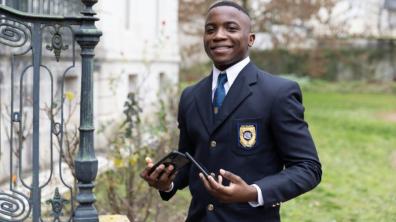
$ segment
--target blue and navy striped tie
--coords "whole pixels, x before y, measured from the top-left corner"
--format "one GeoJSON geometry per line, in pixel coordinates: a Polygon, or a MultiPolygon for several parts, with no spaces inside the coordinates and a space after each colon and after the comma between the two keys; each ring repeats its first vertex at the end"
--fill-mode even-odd
{"type": "Polygon", "coordinates": [[[224,85],[227,81],[227,76],[225,72],[223,72],[219,74],[217,81],[217,86],[214,95],[213,104],[214,110],[214,114],[217,114],[221,106],[226,95],[224,85]]]}

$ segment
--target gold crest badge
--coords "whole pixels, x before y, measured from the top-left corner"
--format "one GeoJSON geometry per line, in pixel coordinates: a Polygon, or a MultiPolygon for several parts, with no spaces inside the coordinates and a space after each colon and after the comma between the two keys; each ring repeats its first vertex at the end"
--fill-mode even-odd
{"type": "Polygon", "coordinates": [[[252,148],[256,143],[256,139],[257,135],[256,130],[256,126],[254,125],[241,125],[239,131],[239,140],[241,145],[245,148],[252,148]]]}

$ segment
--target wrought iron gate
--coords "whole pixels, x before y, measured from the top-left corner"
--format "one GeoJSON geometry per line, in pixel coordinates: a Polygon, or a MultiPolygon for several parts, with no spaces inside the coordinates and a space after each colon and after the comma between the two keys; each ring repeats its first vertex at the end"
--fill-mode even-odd
{"type": "Polygon", "coordinates": [[[0,56],[1,64],[10,63],[9,68],[1,67],[5,73],[1,73],[0,83],[2,87],[0,91],[0,114],[9,118],[0,118],[0,152],[7,150],[9,163],[8,184],[7,189],[0,191],[0,222],[33,221],[33,222],[46,221],[42,214],[42,190],[52,181],[54,172],[58,169],[60,181],[70,194],[69,200],[63,199],[57,187],[53,189],[54,197],[46,202],[52,206],[52,213],[49,221],[98,221],[98,214],[94,206],[95,198],[92,192],[94,186],[93,181],[96,177],[98,165],[93,146],[93,64],[94,50],[102,33],[95,27],[96,17],[92,7],[98,0],[81,0],[83,7],[80,16],[60,16],[51,14],[43,15],[45,11],[51,9],[49,0],[47,6],[43,5],[44,0],[39,0],[34,3],[26,3],[19,8],[25,7],[30,9],[30,13],[24,12],[29,10],[17,10],[0,4],[0,43],[4,46],[0,50],[0,56]],[[64,83],[65,79],[76,66],[75,55],[75,41],[80,45],[81,61],[80,119],[79,130],[79,149],[74,161],[74,173],[77,180],[78,193],[74,195],[72,185],[65,182],[63,173],[61,169],[64,156],[64,110],[65,94],[64,83]],[[43,55],[48,55],[51,51],[57,63],[62,60],[63,54],[70,52],[71,56],[64,59],[71,63],[62,71],[53,70],[43,62],[43,55]],[[24,130],[30,122],[32,129],[31,142],[27,144],[24,130]],[[45,122],[42,117],[43,110],[42,103],[43,98],[47,99],[48,103],[46,113],[49,119],[45,122]],[[61,84],[59,93],[54,93],[54,85],[58,76],[61,84]],[[31,159],[23,161],[23,153],[30,149],[31,159]],[[54,157],[54,143],[59,146],[59,157],[54,157]],[[44,164],[48,165],[48,175],[43,177],[43,168],[44,164]],[[63,216],[63,207],[68,204],[68,216],[63,216]],[[41,157],[46,156],[48,160],[43,164],[41,157]],[[25,178],[30,174],[31,180],[25,178]],[[57,107],[60,114],[55,113],[57,107]],[[47,83],[42,83],[45,78],[47,83]],[[21,186],[17,187],[18,182],[21,186]]]}

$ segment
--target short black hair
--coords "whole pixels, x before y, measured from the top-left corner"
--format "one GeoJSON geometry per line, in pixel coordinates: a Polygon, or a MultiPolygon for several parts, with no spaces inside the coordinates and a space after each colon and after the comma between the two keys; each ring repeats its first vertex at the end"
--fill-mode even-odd
{"type": "Polygon", "coordinates": [[[247,10],[243,7],[237,3],[233,1],[227,0],[221,0],[223,1],[218,1],[213,4],[209,7],[208,12],[212,9],[216,7],[223,6],[229,6],[233,7],[237,9],[245,14],[250,18],[250,16],[247,10]]]}

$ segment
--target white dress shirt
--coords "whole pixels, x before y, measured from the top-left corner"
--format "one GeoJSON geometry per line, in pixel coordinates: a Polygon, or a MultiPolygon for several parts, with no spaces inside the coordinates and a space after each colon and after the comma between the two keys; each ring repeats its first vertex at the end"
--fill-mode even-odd
{"type": "Polygon", "coordinates": [[[225,70],[221,70],[217,69],[213,64],[212,73],[212,101],[214,97],[214,93],[217,86],[217,81],[218,77],[221,72],[226,72],[227,77],[227,81],[224,85],[226,95],[240,72],[250,61],[250,57],[246,57],[246,58],[237,63],[225,70]]]}

